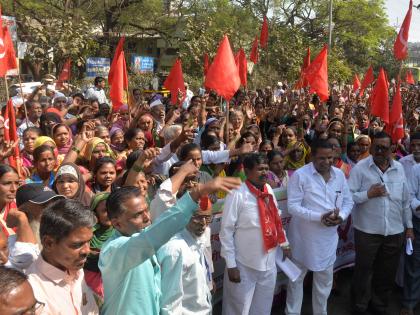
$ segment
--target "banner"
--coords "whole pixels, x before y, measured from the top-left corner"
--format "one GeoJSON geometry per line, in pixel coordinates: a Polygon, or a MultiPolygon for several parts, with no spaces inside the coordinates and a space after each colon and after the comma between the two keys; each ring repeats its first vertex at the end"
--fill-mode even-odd
{"type": "Polygon", "coordinates": [[[16,43],[17,39],[17,27],[16,18],[11,16],[2,16],[3,27],[6,26],[8,27],[10,35],[12,39],[12,41],[16,43]]]}
{"type": "Polygon", "coordinates": [[[89,78],[93,78],[99,76],[103,77],[107,77],[110,69],[110,58],[94,57],[88,57],[86,63],[86,76],[89,78]]]}
{"type": "Polygon", "coordinates": [[[150,73],[154,72],[154,58],[152,57],[142,56],[136,55],[132,55],[131,58],[131,65],[133,70],[142,73],[150,73]]]}

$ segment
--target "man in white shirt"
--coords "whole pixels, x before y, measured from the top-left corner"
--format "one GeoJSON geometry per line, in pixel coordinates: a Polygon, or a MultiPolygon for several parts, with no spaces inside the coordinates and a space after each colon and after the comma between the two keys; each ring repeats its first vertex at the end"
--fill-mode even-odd
{"type": "Polygon", "coordinates": [[[365,314],[370,302],[370,307],[373,311],[381,314],[385,314],[388,304],[388,297],[392,290],[403,243],[405,237],[413,239],[413,234],[411,212],[409,205],[409,193],[406,179],[402,165],[391,158],[391,138],[384,132],[378,132],[373,139],[371,149],[371,156],[360,161],[356,165],[350,172],[349,185],[355,204],[352,214],[354,228],[355,248],[356,253],[352,292],[354,313],[365,314]]]}
{"type": "Polygon", "coordinates": [[[105,103],[109,105],[109,103],[106,96],[104,88],[105,88],[106,82],[105,78],[101,77],[96,77],[94,80],[94,87],[92,87],[86,90],[85,94],[85,98],[88,99],[97,99],[99,103],[100,104],[101,104],[105,103]]]}
{"type": "Polygon", "coordinates": [[[32,100],[26,103],[26,106],[28,114],[28,120],[24,119],[23,119],[21,124],[20,125],[17,129],[17,133],[19,137],[19,147],[22,151],[23,147],[23,133],[27,128],[32,127],[40,127],[40,121],[39,121],[42,114],[42,109],[41,104],[37,101],[32,100]]]}
{"type": "Polygon", "coordinates": [[[191,217],[190,221],[184,230],[178,233],[162,247],[158,251],[157,256],[161,269],[161,286],[162,290],[161,307],[160,313],[163,315],[170,314],[179,314],[188,315],[199,314],[206,315],[211,314],[212,307],[210,290],[207,284],[212,280],[210,264],[205,255],[206,241],[205,231],[208,225],[211,221],[212,210],[212,206],[208,197],[202,197],[199,202],[199,210],[191,217]]]}
{"type": "Polygon", "coordinates": [[[411,154],[401,158],[399,161],[402,165],[406,176],[408,180],[409,179],[412,173],[412,168],[418,163],[420,163],[420,132],[416,132],[410,136],[410,150],[411,154]]]}
{"type": "Polygon", "coordinates": [[[223,286],[223,315],[253,314],[257,315],[270,314],[271,310],[277,272],[275,261],[276,253],[280,244],[285,255],[290,256],[290,250],[286,236],[281,223],[280,211],[271,188],[267,183],[268,161],[265,155],[255,153],[246,156],[243,163],[247,179],[237,190],[231,192],[226,198],[220,231],[221,255],[226,260],[226,267],[223,286]]]}
{"type": "Polygon", "coordinates": [[[292,217],[288,232],[289,240],[291,245],[293,259],[303,272],[295,282],[288,282],[286,309],[285,314],[290,315],[298,315],[301,311],[303,296],[303,281],[308,270],[313,271],[313,285],[312,298],[313,314],[320,315],[327,315],[327,301],[333,284],[333,268],[336,257],[336,252],[338,241],[337,227],[350,215],[353,205],[352,198],[343,172],[333,166],[334,150],[331,144],[323,140],[313,142],[312,148],[313,162],[306,165],[295,171],[288,184],[288,212],[292,217]]]}

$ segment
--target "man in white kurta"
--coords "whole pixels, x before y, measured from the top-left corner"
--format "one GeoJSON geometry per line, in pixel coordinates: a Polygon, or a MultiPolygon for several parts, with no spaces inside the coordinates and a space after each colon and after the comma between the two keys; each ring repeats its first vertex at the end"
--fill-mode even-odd
{"type": "Polygon", "coordinates": [[[336,252],[338,241],[337,227],[339,223],[346,219],[351,212],[353,204],[352,198],[343,171],[332,166],[333,160],[333,148],[325,141],[315,142],[312,153],[315,160],[297,170],[291,178],[288,184],[288,211],[292,217],[288,231],[288,236],[294,261],[303,271],[300,277],[294,282],[289,281],[287,294],[286,315],[297,315],[301,313],[303,294],[303,280],[308,270],[313,271],[313,282],[312,297],[313,315],[327,315],[327,300],[331,290],[333,279],[333,266],[336,259],[336,252]]]}
{"type": "MultiPolygon", "coordinates": [[[[254,315],[270,314],[271,310],[277,272],[275,259],[278,246],[267,252],[265,250],[257,199],[250,190],[245,182],[238,189],[231,192],[226,198],[224,208],[220,233],[221,249],[221,256],[226,260],[226,267],[223,286],[223,315],[229,315],[233,314],[238,315],[256,314],[254,315]]],[[[248,181],[252,182],[256,186],[265,186],[269,194],[273,196],[275,205],[280,216],[275,197],[270,186],[265,183],[268,170],[268,163],[265,157],[258,154],[251,154],[244,159],[244,166],[248,181]],[[254,160],[252,167],[247,166],[250,160],[254,160]]],[[[284,250],[289,251],[287,240],[280,244],[284,250]]]]}

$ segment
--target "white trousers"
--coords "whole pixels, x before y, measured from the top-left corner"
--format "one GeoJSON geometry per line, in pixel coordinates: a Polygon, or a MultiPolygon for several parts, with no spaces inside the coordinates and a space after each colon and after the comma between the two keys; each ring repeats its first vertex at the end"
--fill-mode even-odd
{"type": "MultiPolygon", "coordinates": [[[[333,280],[333,265],[322,271],[313,272],[312,301],[313,315],[327,315],[327,302],[332,288],[333,280]]],[[[297,263],[296,264],[302,271],[302,273],[298,279],[294,282],[288,281],[285,315],[301,315],[301,310],[303,298],[303,282],[308,269],[297,263]]]]}
{"type": "Polygon", "coordinates": [[[240,272],[241,283],[234,283],[229,280],[227,269],[225,269],[223,287],[223,302],[222,315],[269,315],[271,312],[273,297],[277,275],[277,267],[267,271],[259,271],[245,266],[237,262],[237,266],[240,272]]]}

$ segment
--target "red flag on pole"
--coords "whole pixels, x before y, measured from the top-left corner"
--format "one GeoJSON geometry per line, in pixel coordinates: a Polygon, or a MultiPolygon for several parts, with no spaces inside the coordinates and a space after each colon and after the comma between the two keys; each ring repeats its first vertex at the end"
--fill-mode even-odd
{"type": "Polygon", "coordinates": [[[268,17],[264,16],[263,24],[262,24],[260,36],[260,46],[263,48],[267,47],[268,41],[268,23],[267,18],[268,17]]]}
{"type": "Polygon", "coordinates": [[[360,88],[361,84],[357,74],[355,74],[353,80],[353,92],[355,92],[360,88]]]}
{"type": "Polygon", "coordinates": [[[238,69],[236,65],[231,47],[227,36],[225,35],[218,48],[216,56],[214,58],[213,62],[209,68],[205,81],[205,88],[212,89],[228,101],[230,100],[239,88],[241,82],[238,69]]]}
{"type": "Polygon", "coordinates": [[[408,54],[408,44],[409,30],[411,21],[412,11],[412,7],[413,5],[412,0],[410,0],[409,7],[409,8],[404,19],[403,24],[402,24],[396,40],[394,44],[394,53],[395,59],[399,60],[403,60],[407,58],[408,54]]]}
{"type": "Polygon", "coordinates": [[[66,81],[70,80],[71,72],[71,60],[72,59],[68,58],[63,66],[62,70],[60,74],[56,83],[56,88],[62,88],[63,86],[64,81],[66,81]]]}
{"type": "Polygon", "coordinates": [[[393,143],[397,142],[404,137],[403,115],[402,114],[402,104],[400,86],[400,78],[398,81],[396,88],[395,94],[393,100],[391,112],[389,116],[389,120],[388,131],[391,136],[393,143]]]}
{"type": "Polygon", "coordinates": [[[17,69],[18,67],[16,59],[16,56],[12,40],[7,26],[1,28],[2,30],[0,40],[0,76],[3,77],[6,75],[8,70],[17,69]]]}
{"type": "MultiPolygon", "coordinates": [[[[18,138],[16,124],[15,110],[13,104],[11,97],[7,103],[5,112],[4,117],[4,139],[7,143],[13,141],[16,145],[18,142],[18,138]]],[[[14,153],[8,158],[9,164],[13,167],[18,170],[19,174],[21,174],[18,166],[17,160],[19,156],[19,150],[17,144],[14,149],[14,153]]]]}
{"type": "Polygon", "coordinates": [[[249,59],[255,64],[257,64],[259,59],[258,44],[258,36],[256,36],[252,45],[251,54],[250,52],[250,57],[249,59]]]}
{"type": "Polygon", "coordinates": [[[118,61],[118,57],[123,50],[124,43],[125,41],[125,37],[121,37],[118,42],[110,68],[108,75],[108,82],[114,81],[113,80],[114,72],[116,68],[116,65],[115,65],[118,61]]]}
{"type": "Polygon", "coordinates": [[[386,77],[385,72],[383,68],[381,68],[379,74],[378,78],[375,85],[372,93],[372,97],[371,114],[374,116],[380,117],[384,123],[389,124],[389,106],[388,83],[386,77]]]}
{"type": "Polygon", "coordinates": [[[242,86],[247,87],[247,62],[246,55],[242,47],[240,49],[237,55],[238,55],[238,60],[237,65],[239,73],[241,84],[242,86]]]}
{"type": "Polygon", "coordinates": [[[407,84],[409,84],[414,85],[415,83],[414,77],[411,71],[412,70],[408,70],[406,73],[406,77],[405,80],[407,84]]]}
{"type": "Polygon", "coordinates": [[[304,77],[304,72],[309,66],[311,62],[311,56],[310,47],[308,47],[307,50],[305,57],[304,56],[302,67],[301,65],[300,77],[295,86],[295,89],[299,89],[304,88],[308,86],[308,82],[307,81],[304,77]]]}
{"type": "Polygon", "coordinates": [[[114,56],[114,60],[112,60],[112,65],[110,71],[110,73],[112,69],[112,80],[109,80],[108,76],[108,82],[111,87],[109,93],[109,97],[111,100],[114,111],[116,111],[125,103],[127,103],[126,91],[128,87],[127,68],[126,68],[124,52],[125,51],[121,51],[119,56],[114,56]]]}
{"type": "Polygon", "coordinates": [[[203,71],[205,77],[207,74],[207,73],[209,66],[209,57],[207,53],[204,53],[204,55],[203,60],[204,58],[203,71]]]}
{"type": "Polygon", "coordinates": [[[163,86],[171,92],[171,103],[175,105],[178,101],[178,94],[179,92],[183,93],[185,99],[186,90],[185,89],[185,85],[183,77],[182,66],[181,61],[178,57],[175,62],[170,72],[163,85],[163,86]]]}
{"type": "Polygon", "coordinates": [[[326,44],[319,54],[311,63],[304,72],[304,78],[308,81],[310,88],[310,93],[315,92],[319,97],[322,101],[326,101],[329,95],[328,88],[328,69],[327,62],[328,48],[326,44]]]}
{"type": "Polygon", "coordinates": [[[371,65],[366,72],[363,79],[361,86],[359,95],[363,96],[364,92],[364,91],[369,85],[373,83],[374,79],[373,69],[371,65]]]}

